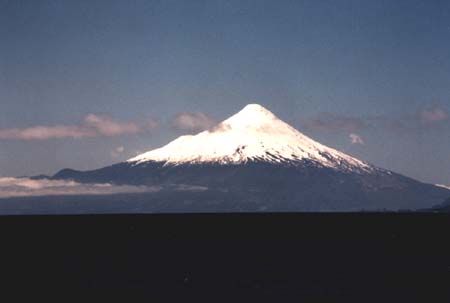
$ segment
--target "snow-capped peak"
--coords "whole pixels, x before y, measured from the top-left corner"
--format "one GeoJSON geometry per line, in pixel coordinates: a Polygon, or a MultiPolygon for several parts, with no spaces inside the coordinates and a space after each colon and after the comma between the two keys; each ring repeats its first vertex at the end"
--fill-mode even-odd
{"type": "Polygon", "coordinates": [[[322,166],[345,170],[372,171],[373,167],[366,163],[336,150],[325,146],[304,135],[286,123],[281,120],[268,110],[259,104],[249,104],[239,112],[210,129],[195,135],[182,136],[162,147],[145,153],[128,160],[129,163],[138,164],[150,161],[163,162],[167,164],[196,164],[205,163],[234,164],[245,163],[249,161],[263,161],[267,162],[295,164],[307,159],[322,166]]]}
{"type": "Polygon", "coordinates": [[[224,123],[234,127],[255,127],[260,124],[266,124],[272,122],[270,121],[279,120],[274,114],[262,106],[258,104],[247,104],[241,111],[221,123],[224,123]]]}

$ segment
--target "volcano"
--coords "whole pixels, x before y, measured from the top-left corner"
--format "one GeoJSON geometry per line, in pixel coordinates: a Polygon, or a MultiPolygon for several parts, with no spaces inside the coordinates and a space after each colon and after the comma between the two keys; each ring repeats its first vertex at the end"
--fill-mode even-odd
{"type": "MultiPolygon", "coordinates": [[[[333,211],[410,210],[427,208],[442,202],[450,196],[450,190],[420,182],[388,170],[377,167],[322,144],[308,137],[286,123],[262,106],[257,104],[249,104],[236,114],[209,129],[194,135],[181,136],[163,147],[144,153],[125,162],[90,171],[80,171],[65,169],[54,175],[52,179],[72,180],[84,183],[104,183],[160,186],[165,189],[166,208],[181,211],[192,211],[189,205],[193,205],[195,211],[208,211],[214,204],[221,211],[333,211]],[[182,187],[203,189],[201,194],[197,192],[194,203],[179,203],[190,194],[173,189],[182,187]]],[[[148,203],[154,203],[150,197],[148,203]]]]}

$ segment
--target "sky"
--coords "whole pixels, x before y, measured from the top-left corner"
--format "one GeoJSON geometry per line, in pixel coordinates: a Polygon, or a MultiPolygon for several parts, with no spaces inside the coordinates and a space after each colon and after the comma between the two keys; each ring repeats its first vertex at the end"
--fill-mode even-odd
{"type": "Polygon", "coordinates": [[[0,177],[52,174],[65,167],[83,170],[98,168],[128,159],[138,154],[161,146],[183,134],[197,132],[236,113],[248,103],[259,103],[302,132],[322,143],[374,164],[429,183],[450,184],[450,1],[326,1],[224,1],[144,1],[88,0],[67,1],[0,0],[0,177]]]}

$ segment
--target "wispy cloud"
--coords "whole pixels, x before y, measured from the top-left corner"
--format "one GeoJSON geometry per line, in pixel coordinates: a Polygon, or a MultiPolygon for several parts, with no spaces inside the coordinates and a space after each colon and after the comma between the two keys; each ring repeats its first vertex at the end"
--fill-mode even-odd
{"type": "Polygon", "coordinates": [[[430,124],[437,123],[450,120],[450,116],[448,112],[442,108],[434,107],[435,108],[426,109],[419,111],[417,115],[419,120],[423,123],[430,124]]]}
{"type": "Polygon", "coordinates": [[[353,133],[352,132],[349,136],[351,143],[355,145],[365,145],[365,143],[363,139],[360,135],[353,133]]]}
{"type": "Polygon", "coordinates": [[[96,137],[101,136],[114,136],[130,134],[135,134],[156,128],[158,125],[157,121],[151,119],[145,123],[127,122],[118,121],[108,116],[104,115],[88,114],[79,125],[63,125],[45,126],[39,125],[26,128],[20,128],[0,129],[0,140],[41,140],[58,139],[71,138],[75,139],[96,137]]]}
{"type": "Polygon", "coordinates": [[[354,131],[360,130],[366,127],[366,123],[363,119],[349,116],[342,115],[334,113],[327,112],[323,112],[310,119],[309,119],[304,122],[304,127],[311,129],[328,132],[354,131]]]}
{"type": "Polygon", "coordinates": [[[106,136],[113,136],[127,134],[135,134],[143,130],[141,128],[137,123],[133,122],[122,122],[113,120],[112,118],[104,115],[89,114],[85,117],[84,121],[84,125],[95,130],[98,134],[106,136]]]}
{"type": "Polygon", "coordinates": [[[216,121],[204,113],[198,112],[189,113],[185,112],[186,113],[181,113],[175,116],[171,124],[178,130],[182,131],[193,132],[191,133],[202,131],[208,129],[212,127],[216,124],[216,121]]]}
{"type": "Polygon", "coordinates": [[[110,154],[112,158],[116,158],[120,156],[120,155],[124,153],[125,149],[125,147],[124,146],[120,146],[115,148],[110,152],[110,154]]]}
{"type": "Polygon", "coordinates": [[[0,129],[0,139],[5,140],[43,140],[54,139],[71,138],[80,139],[78,138],[93,137],[97,135],[94,129],[90,129],[82,126],[73,126],[58,125],[54,126],[35,126],[27,128],[0,129]]]}
{"type": "Polygon", "coordinates": [[[415,113],[406,111],[402,114],[396,116],[378,115],[371,115],[358,117],[326,112],[320,113],[313,117],[303,121],[303,126],[307,129],[318,131],[335,133],[339,132],[356,133],[370,128],[375,129],[384,129],[390,131],[403,133],[418,130],[425,128],[429,129],[450,121],[450,114],[446,109],[435,106],[420,110],[415,113]]]}
{"type": "Polygon", "coordinates": [[[122,193],[129,193],[152,192],[160,190],[158,187],[136,186],[130,186],[126,185],[116,186],[108,183],[94,184],[83,184],[72,181],[43,179],[37,180],[27,178],[0,178],[0,198],[20,197],[29,196],[71,195],[102,195],[122,193]]]}
{"type": "Polygon", "coordinates": [[[417,111],[416,113],[410,113],[406,112],[402,115],[395,117],[388,118],[384,116],[384,121],[383,126],[385,126],[389,131],[393,131],[399,133],[409,133],[417,131],[425,130],[430,130],[438,128],[450,122],[450,116],[447,110],[444,108],[436,106],[427,107],[417,111]]]}

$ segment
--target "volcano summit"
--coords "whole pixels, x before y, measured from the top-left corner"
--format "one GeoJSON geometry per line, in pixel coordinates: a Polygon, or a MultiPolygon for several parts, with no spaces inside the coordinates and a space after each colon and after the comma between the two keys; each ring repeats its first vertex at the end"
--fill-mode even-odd
{"type": "MultiPolygon", "coordinates": [[[[379,168],[321,144],[306,136],[277,117],[263,106],[256,104],[249,104],[239,112],[210,129],[195,135],[182,136],[162,147],[137,156],[125,162],[92,171],[78,171],[67,169],[61,171],[51,178],[71,180],[87,183],[105,183],[160,186],[165,189],[167,202],[161,211],[208,211],[213,209],[223,211],[346,211],[416,209],[427,208],[440,203],[450,196],[449,190],[420,182],[384,169],[379,168]],[[180,186],[204,189],[192,203],[182,204],[188,194],[172,189],[180,186]]],[[[150,197],[147,203],[153,203],[150,197]]]]}

